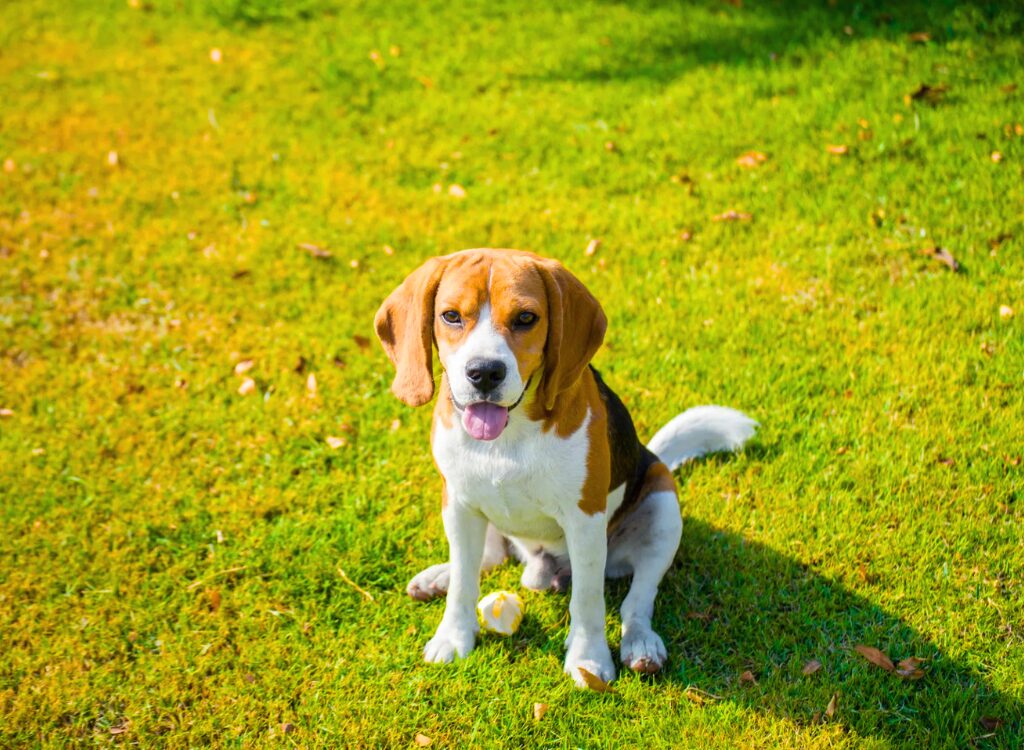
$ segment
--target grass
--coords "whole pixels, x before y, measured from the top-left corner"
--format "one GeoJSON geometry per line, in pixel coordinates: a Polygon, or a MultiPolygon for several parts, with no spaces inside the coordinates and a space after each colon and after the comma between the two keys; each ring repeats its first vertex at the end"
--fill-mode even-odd
{"type": "MultiPolygon", "coordinates": [[[[0,593],[0,744],[7,746],[412,746],[418,732],[440,747],[1021,747],[1024,694],[1022,497],[1024,394],[1024,14],[1007,3],[598,2],[494,3],[143,0],[126,4],[21,2],[0,8],[0,379],[0,593]],[[445,556],[436,476],[427,449],[429,410],[409,411],[389,394],[390,368],[372,337],[372,315],[385,295],[426,256],[472,246],[518,246],[563,259],[605,303],[612,325],[596,364],[629,406],[645,437],[685,406],[716,402],[747,410],[763,427],[744,454],[699,462],[679,472],[685,539],[660,597],[654,625],[668,641],[672,663],[657,681],[623,675],[613,696],[575,691],[561,673],[566,600],[526,593],[527,618],[514,638],[485,637],[470,658],[446,669],[421,664],[419,655],[443,608],[409,601],[402,590],[410,575],[445,556]],[[902,682],[854,653],[858,643],[928,659],[923,680],[902,682]],[[252,358],[256,393],[242,397],[234,366],[252,358]],[[959,274],[919,251],[945,247],[963,264],[959,274]],[[749,149],[768,155],[755,170],[735,163],[749,149]],[[753,216],[750,221],[714,221],[730,208],[753,216]],[[327,248],[332,258],[314,258],[299,242],[327,248]],[[531,718],[535,701],[551,706],[541,722],[531,718]],[[914,99],[922,83],[948,90],[914,99]],[[819,716],[838,692],[834,716],[819,716]]],[[[483,589],[518,588],[518,571],[507,566],[485,580],[483,589]]],[[[613,611],[626,590],[614,583],[607,594],[613,611]]]]}

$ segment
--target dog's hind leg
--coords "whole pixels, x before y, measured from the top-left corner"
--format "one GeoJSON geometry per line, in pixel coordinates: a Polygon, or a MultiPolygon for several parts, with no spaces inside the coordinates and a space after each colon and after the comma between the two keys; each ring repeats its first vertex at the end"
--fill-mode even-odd
{"type": "MultiPolygon", "coordinates": [[[[407,586],[406,591],[410,597],[422,601],[428,601],[437,597],[446,595],[449,586],[450,570],[449,563],[445,562],[428,567],[413,577],[407,586]]],[[[507,559],[508,552],[505,539],[495,527],[489,524],[487,529],[487,533],[480,573],[487,572],[501,564],[507,559]]]]}
{"type": "Polygon", "coordinates": [[[623,665],[635,672],[657,673],[666,661],[667,653],[663,640],[651,627],[655,599],[660,581],[674,559],[681,538],[682,522],[679,506],[671,476],[666,470],[662,478],[613,532],[609,540],[608,572],[612,575],[625,575],[632,570],[632,584],[621,608],[622,636],[620,655],[623,665]]]}

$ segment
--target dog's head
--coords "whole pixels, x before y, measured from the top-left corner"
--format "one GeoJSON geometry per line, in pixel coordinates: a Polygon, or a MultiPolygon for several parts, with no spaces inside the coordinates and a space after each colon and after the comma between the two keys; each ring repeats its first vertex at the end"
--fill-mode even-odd
{"type": "Polygon", "coordinates": [[[476,439],[496,439],[508,422],[508,411],[521,402],[532,383],[537,383],[537,399],[546,412],[554,408],[557,397],[576,382],[602,342],[608,322],[600,305],[579,280],[557,262],[524,251],[476,249],[430,259],[413,273],[384,301],[375,318],[376,332],[397,372],[391,389],[398,398],[413,407],[429,402],[435,392],[432,368],[434,344],[447,377],[453,403],[467,432],[476,439]]]}

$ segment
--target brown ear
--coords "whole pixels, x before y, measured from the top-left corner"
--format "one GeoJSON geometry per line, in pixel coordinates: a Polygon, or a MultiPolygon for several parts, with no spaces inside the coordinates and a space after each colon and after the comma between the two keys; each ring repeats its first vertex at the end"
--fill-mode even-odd
{"type": "Polygon", "coordinates": [[[546,411],[553,410],[558,395],[574,385],[604,340],[607,324],[607,319],[599,303],[580,281],[557,261],[546,260],[538,264],[547,292],[549,315],[547,340],[545,348],[544,378],[540,386],[539,395],[546,411]]]}
{"type": "Polygon", "coordinates": [[[402,401],[411,406],[420,406],[430,401],[434,392],[432,365],[434,299],[447,261],[442,258],[432,258],[407,277],[398,288],[389,295],[376,314],[374,323],[377,335],[397,371],[390,390],[402,401]]]}

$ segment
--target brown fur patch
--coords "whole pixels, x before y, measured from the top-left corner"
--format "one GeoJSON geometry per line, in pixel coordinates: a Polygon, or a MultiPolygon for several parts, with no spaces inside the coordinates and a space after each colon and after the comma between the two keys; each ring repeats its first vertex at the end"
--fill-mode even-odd
{"type": "MultiPolygon", "coordinates": [[[[607,437],[607,411],[600,397],[596,383],[591,372],[587,370],[578,385],[579,394],[571,402],[584,405],[583,415],[580,419],[581,424],[588,406],[591,414],[587,430],[589,446],[586,461],[587,472],[579,503],[579,508],[589,515],[606,511],[611,473],[610,448],[607,437]]],[[[560,423],[556,425],[556,434],[560,435],[564,424],[560,423]]]]}

